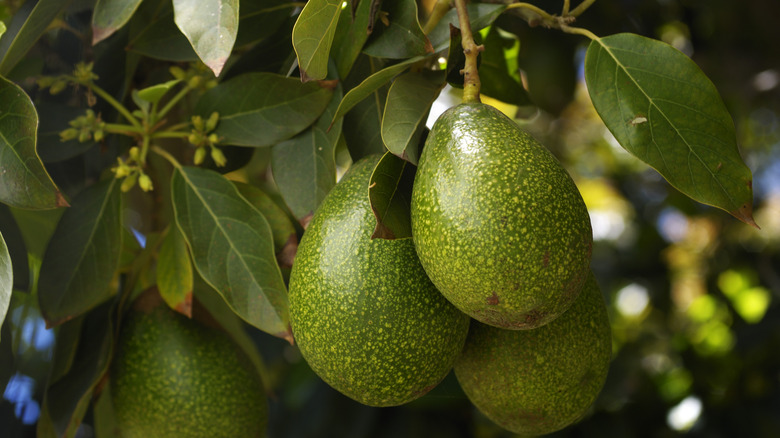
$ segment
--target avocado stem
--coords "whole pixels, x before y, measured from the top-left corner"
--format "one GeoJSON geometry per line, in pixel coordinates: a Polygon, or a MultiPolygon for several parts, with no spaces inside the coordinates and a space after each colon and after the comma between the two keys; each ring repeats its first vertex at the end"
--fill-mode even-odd
{"type": "Polygon", "coordinates": [[[477,61],[479,53],[485,48],[475,43],[471,29],[470,22],[465,0],[455,0],[455,4],[459,21],[462,39],[462,44],[465,57],[465,67],[461,72],[464,76],[463,103],[476,103],[481,102],[480,95],[481,82],[478,73],[477,61]]]}

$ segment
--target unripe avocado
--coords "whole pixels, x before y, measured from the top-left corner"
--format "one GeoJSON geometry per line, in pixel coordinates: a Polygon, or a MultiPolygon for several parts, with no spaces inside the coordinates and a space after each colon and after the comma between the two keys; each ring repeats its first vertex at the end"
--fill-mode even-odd
{"type": "Polygon", "coordinates": [[[135,303],[123,320],[110,373],[111,393],[118,430],[122,438],[164,438],[265,437],[267,423],[267,403],[262,383],[256,370],[240,348],[223,331],[203,325],[169,309],[159,297],[145,293],[135,303]]]}
{"type": "Polygon", "coordinates": [[[380,157],[370,157],[355,164],[322,202],[302,238],[292,269],[289,287],[290,316],[294,338],[304,358],[315,372],[332,387],[355,400],[370,406],[391,406],[403,404],[424,395],[445,377],[462,348],[468,329],[468,317],[453,306],[435,289],[418,261],[411,239],[389,240],[370,238],[376,223],[369,204],[368,188],[370,176],[380,157]]]}
{"type": "Polygon", "coordinates": [[[577,300],[562,316],[542,327],[530,330],[504,330],[473,321],[463,352],[454,365],[456,377],[468,397],[476,407],[495,423],[515,433],[530,435],[542,435],[562,429],[580,419],[595,400],[605,382],[611,358],[611,331],[603,298],[595,279],[591,273],[577,300]]]}
{"type": "Polygon", "coordinates": [[[531,329],[548,323],[564,312],[577,297],[588,275],[592,243],[592,233],[588,213],[578,189],[566,171],[552,154],[496,108],[480,103],[464,103],[445,111],[434,124],[423,149],[413,187],[411,213],[413,238],[422,265],[436,287],[458,308],[481,322],[506,329],[531,329]]]}

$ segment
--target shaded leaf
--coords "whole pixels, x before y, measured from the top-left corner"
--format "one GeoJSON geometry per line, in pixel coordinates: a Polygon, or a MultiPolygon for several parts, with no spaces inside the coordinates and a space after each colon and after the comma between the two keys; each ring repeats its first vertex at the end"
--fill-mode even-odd
{"type": "Polygon", "coordinates": [[[176,26],[171,2],[163,1],[160,5],[153,2],[144,2],[134,15],[130,23],[130,40],[127,45],[127,50],[156,59],[181,62],[196,61],[198,57],[189,41],[176,26]]]}
{"type": "Polygon", "coordinates": [[[255,0],[250,2],[242,2],[240,6],[240,15],[238,31],[235,46],[237,47],[256,43],[261,41],[274,34],[290,15],[293,6],[285,0],[255,0]]]}
{"type": "Polygon", "coordinates": [[[156,275],[157,288],[161,297],[170,308],[191,318],[192,315],[193,271],[186,243],[178,227],[172,226],[163,238],[159,251],[156,275]]]}
{"type": "Polygon", "coordinates": [[[31,209],[50,209],[68,205],[44,167],[36,151],[36,141],[38,118],[34,105],[27,94],[18,86],[0,76],[0,102],[4,102],[0,112],[0,170],[0,201],[15,207],[31,209]]]}
{"type": "Polygon", "coordinates": [[[28,260],[28,254],[22,234],[10,210],[6,205],[0,204],[0,232],[2,234],[9,253],[13,274],[13,288],[18,290],[25,291],[29,290],[30,274],[28,260]]]}
{"type": "Polygon", "coordinates": [[[262,72],[241,75],[224,82],[205,93],[196,106],[196,112],[207,118],[214,111],[219,113],[220,117],[216,132],[222,139],[222,143],[243,146],[269,146],[285,140],[302,131],[314,122],[320,115],[328,104],[332,95],[332,91],[315,83],[303,84],[294,79],[271,73],[262,72]]]}
{"type": "Polygon", "coordinates": [[[364,53],[373,56],[383,58],[400,59],[423,55],[433,52],[433,46],[423,32],[418,20],[417,2],[413,0],[396,0],[385,4],[389,27],[379,23],[375,28],[371,38],[364,48],[364,53]]]}
{"type": "Polygon", "coordinates": [[[118,181],[113,178],[86,189],[76,197],[71,208],[64,213],[48,245],[42,261],[38,290],[41,311],[49,326],[54,326],[84,313],[113,296],[116,292],[108,288],[118,266],[122,244],[122,200],[118,181]]]}
{"type": "MultiPolygon", "coordinates": [[[[474,33],[488,26],[506,9],[506,5],[495,4],[469,3],[467,6],[471,27],[474,33]]],[[[448,47],[450,40],[450,25],[460,28],[457,15],[457,11],[453,8],[445,14],[441,20],[428,36],[436,53],[448,47]]]]}
{"type": "Polygon", "coordinates": [[[752,177],[750,171],[741,159],[737,146],[734,124],[715,87],[693,61],[673,47],[659,41],[632,34],[618,34],[593,40],[588,49],[585,61],[585,75],[590,95],[597,112],[618,141],[625,149],[654,168],[676,188],[694,200],[723,209],[746,223],[756,226],[752,216],[752,177]]]}
{"type": "Polygon", "coordinates": [[[443,72],[408,72],[396,79],[389,89],[382,119],[381,130],[383,142],[389,151],[397,156],[416,164],[418,156],[417,146],[431,106],[444,86],[443,72]]]}
{"type": "Polygon", "coordinates": [[[523,88],[517,63],[520,41],[514,38],[503,38],[499,32],[498,27],[492,26],[485,37],[483,44],[485,48],[481,55],[481,62],[479,66],[479,74],[482,84],[481,93],[513,105],[521,106],[531,104],[527,91],[523,88]]]}
{"type": "Polygon", "coordinates": [[[369,182],[369,197],[371,208],[377,222],[376,226],[371,238],[394,239],[411,238],[411,220],[410,213],[411,193],[414,176],[414,166],[387,151],[376,165],[369,182]]]}
{"type": "Polygon", "coordinates": [[[231,52],[236,39],[239,23],[239,0],[173,0],[174,20],[180,30],[188,39],[201,60],[218,76],[231,52]]]}
{"type": "Polygon", "coordinates": [[[142,100],[151,103],[155,103],[159,102],[166,93],[181,81],[179,79],[175,79],[163,83],[154,85],[137,91],[137,97],[142,100]]]}
{"type": "Polygon", "coordinates": [[[10,254],[2,233],[0,231],[0,326],[3,324],[11,299],[13,287],[13,271],[10,254]]]}
{"type": "Polygon", "coordinates": [[[93,35],[92,44],[94,45],[113,34],[117,30],[124,26],[130,19],[143,0],[97,0],[92,15],[92,29],[93,35]]]}
{"type": "MultiPolygon", "coordinates": [[[[7,31],[0,39],[0,76],[6,76],[25,56],[29,50],[46,31],[51,23],[65,8],[69,6],[72,0],[40,0],[36,2],[28,1],[17,11],[8,27],[7,31]]],[[[0,100],[5,102],[5,98],[0,100]]]]}
{"type": "Polygon", "coordinates": [[[261,189],[246,183],[233,181],[240,194],[253,206],[258,209],[269,223],[273,237],[275,254],[277,254],[277,259],[282,267],[288,266],[292,266],[292,260],[297,250],[297,237],[295,228],[287,213],[281,208],[261,189]]]}
{"type": "Polygon", "coordinates": [[[329,55],[342,8],[342,0],[311,0],[306,3],[297,20],[293,29],[292,36],[293,44],[300,68],[302,81],[316,80],[323,79],[327,76],[329,55]]]}
{"type": "Polygon", "coordinates": [[[341,134],[342,120],[337,121],[329,128],[330,121],[340,101],[342,95],[340,85],[335,91],[332,100],[317,122],[305,131],[289,140],[279,143],[272,148],[271,168],[279,191],[293,215],[302,222],[313,213],[336,182],[335,148],[341,134]]]}
{"type": "Polygon", "coordinates": [[[273,241],[270,227],[262,214],[245,200],[231,182],[216,172],[200,168],[185,167],[174,169],[171,187],[175,219],[186,240],[196,269],[206,282],[217,290],[234,312],[252,325],[273,335],[292,341],[285,284],[275,259],[273,241]]]}
{"type": "Polygon", "coordinates": [[[355,16],[351,17],[346,14],[341,14],[339,20],[338,25],[333,42],[330,55],[337,67],[339,78],[346,78],[359,55],[370,34],[369,28],[373,23],[376,18],[370,14],[372,1],[365,1],[359,3],[355,12],[355,16]]]}
{"type": "Polygon", "coordinates": [[[372,94],[370,98],[361,101],[350,111],[344,116],[344,122],[342,126],[343,135],[352,160],[356,161],[363,157],[374,154],[384,154],[386,149],[381,137],[381,120],[388,87],[384,86],[372,94]]]}

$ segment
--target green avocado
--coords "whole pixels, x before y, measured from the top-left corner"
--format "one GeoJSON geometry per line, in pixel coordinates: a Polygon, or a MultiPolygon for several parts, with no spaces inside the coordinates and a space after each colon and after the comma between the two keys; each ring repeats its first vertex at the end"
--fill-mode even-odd
{"type": "Polygon", "coordinates": [[[577,301],[562,316],[540,328],[520,331],[500,329],[473,321],[463,352],[454,365],[456,376],[465,393],[475,406],[495,423],[513,432],[526,435],[541,435],[559,430],[579,420],[595,400],[605,382],[611,358],[611,333],[605,303],[595,279],[591,273],[577,301]]]}
{"type": "Polygon", "coordinates": [[[370,238],[376,223],[369,202],[368,188],[370,176],[380,157],[370,157],[355,164],[325,198],[312,219],[301,240],[291,273],[289,288],[290,315],[294,337],[304,358],[315,372],[332,387],[355,400],[370,406],[391,406],[403,404],[424,395],[448,374],[465,341],[469,320],[439,293],[427,277],[417,258],[411,239],[387,240],[370,238]]]}
{"type": "Polygon", "coordinates": [[[548,323],[564,312],[576,299],[588,275],[592,243],[592,234],[589,216],[579,191],[570,176],[553,155],[497,109],[481,103],[464,103],[445,111],[434,124],[423,149],[413,187],[411,213],[413,239],[423,267],[440,292],[458,308],[481,322],[506,329],[531,329],[548,323]]]}
{"type": "Polygon", "coordinates": [[[115,355],[110,370],[111,393],[119,435],[124,438],[164,438],[265,437],[268,417],[266,396],[260,377],[243,351],[221,330],[210,327],[170,310],[155,292],[154,296],[145,294],[135,301],[133,307],[123,319],[115,355]]]}

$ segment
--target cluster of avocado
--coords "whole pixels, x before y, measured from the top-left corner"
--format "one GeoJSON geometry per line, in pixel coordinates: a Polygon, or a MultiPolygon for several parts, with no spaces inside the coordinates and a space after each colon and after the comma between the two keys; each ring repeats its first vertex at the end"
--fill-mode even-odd
{"type": "Polygon", "coordinates": [[[582,418],[605,382],[611,356],[611,335],[605,304],[590,268],[592,234],[587,210],[574,182],[553,155],[495,108],[479,103],[464,103],[446,111],[434,124],[421,155],[412,191],[411,208],[412,239],[387,240],[370,238],[376,222],[368,199],[369,179],[380,157],[369,157],[355,164],[322,202],[302,238],[290,277],[289,296],[293,334],[305,360],[324,381],[349,397],[369,406],[392,406],[406,403],[428,393],[453,369],[462,388],[474,405],[494,422],[516,433],[536,435],[554,432],[582,418]]]}

